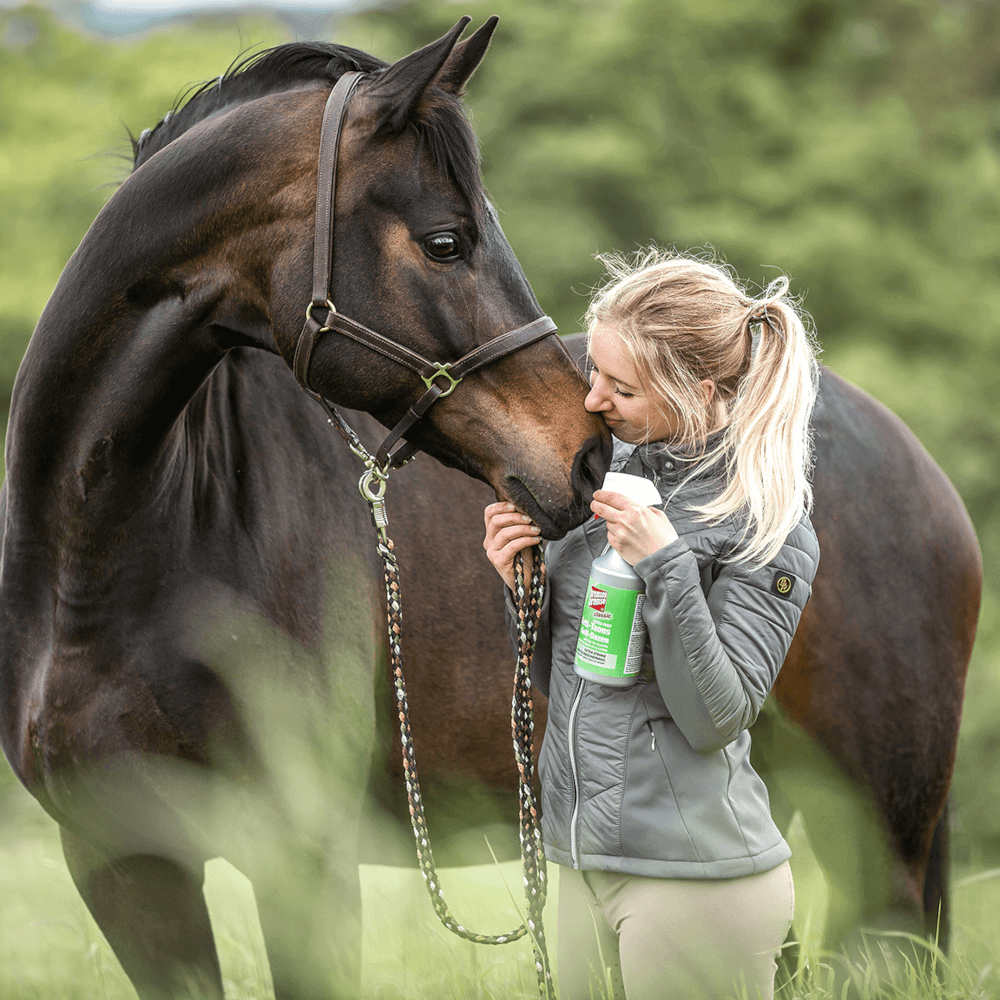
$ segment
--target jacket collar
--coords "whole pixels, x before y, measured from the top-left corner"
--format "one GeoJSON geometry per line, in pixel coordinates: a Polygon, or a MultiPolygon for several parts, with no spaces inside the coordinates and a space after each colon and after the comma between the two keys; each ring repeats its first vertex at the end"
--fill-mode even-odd
{"type": "MultiPolygon", "coordinates": [[[[665,442],[653,442],[642,445],[627,444],[615,438],[613,444],[613,454],[610,471],[642,476],[653,481],[657,486],[678,481],[691,473],[693,464],[698,465],[698,459],[690,450],[674,447],[665,442]]],[[[696,469],[693,478],[700,479],[724,475],[724,460],[720,458],[712,463],[696,469]]],[[[706,440],[706,451],[718,445],[725,432],[724,428],[712,433],[706,440]]]]}

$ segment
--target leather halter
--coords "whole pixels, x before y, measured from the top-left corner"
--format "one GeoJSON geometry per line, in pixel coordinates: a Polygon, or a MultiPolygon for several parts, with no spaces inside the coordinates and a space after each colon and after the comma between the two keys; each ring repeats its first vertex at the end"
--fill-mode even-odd
{"type": "Polygon", "coordinates": [[[333,332],[345,335],[417,373],[428,387],[391,431],[378,450],[375,461],[380,468],[398,467],[411,457],[417,446],[407,443],[390,456],[390,449],[428,410],[437,399],[447,397],[465,376],[486,365],[556,332],[557,328],[549,316],[544,316],[475,348],[456,361],[442,364],[430,361],[406,347],[337,312],[330,296],[330,283],[332,275],[336,174],[340,137],[346,109],[362,75],[357,72],[346,72],[337,80],[326,105],[321,131],[318,176],[312,297],[294,354],[293,372],[304,390],[326,408],[325,399],[311,387],[309,379],[310,364],[317,341],[324,333],[333,332]],[[314,315],[315,310],[324,310],[327,316],[322,324],[314,315]]]}

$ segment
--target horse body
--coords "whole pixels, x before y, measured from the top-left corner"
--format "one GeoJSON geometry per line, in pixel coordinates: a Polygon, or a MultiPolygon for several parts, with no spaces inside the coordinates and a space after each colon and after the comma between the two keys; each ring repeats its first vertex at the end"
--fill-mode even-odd
{"type": "Polygon", "coordinates": [[[802,810],[813,849],[834,888],[826,934],[836,943],[858,926],[896,926],[935,937],[946,948],[948,936],[947,859],[947,798],[953,772],[965,683],[980,606],[983,567],[973,528],[957,492],[911,432],[881,404],[826,370],[814,421],[816,449],[814,524],[820,541],[821,563],[809,602],[773,693],[793,728],[770,714],[755,733],[755,759],[771,791],[773,810],[787,821],[796,807],[802,810]]]}
{"type": "MultiPolygon", "coordinates": [[[[201,888],[204,861],[222,853],[254,880],[278,997],[292,998],[355,989],[361,927],[356,861],[360,805],[374,737],[373,672],[383,656],[381,569],[354,541],[370,530],[348,451],[288,371],[310,290],[320,119],[332,80],[349,68],[366,74],[349,110],[340,151],[333,292],[340,310],[426,355],[451,359],[541,314],[480,186],[474,143],[457,96],[484,52],[495,21],[458,44],[465,18],[449,35],[390,67],[351,49],[315,45],[282,47],[203,92],[137,145],[136,168],[99,215],[67,266],[36,330],[15,383],[8,434],[0,592],[0,743],[16,774],[60,824],[67,861],[78,888],[143,999],[174,996],[191,985],[221,996],[221,978],[201,888]]],[[[548,535],[557,536],[582,519],[611,449],[607,430],[581,407],[587,385],[556,338],[549,337],[480,369],[408,433],[410,440],[530,511],[548,535]]],[[[327,334],[315,348],[310,376],[317,392],[393,425],[424,389],[412,372],[339,335],[327,334]]]]}

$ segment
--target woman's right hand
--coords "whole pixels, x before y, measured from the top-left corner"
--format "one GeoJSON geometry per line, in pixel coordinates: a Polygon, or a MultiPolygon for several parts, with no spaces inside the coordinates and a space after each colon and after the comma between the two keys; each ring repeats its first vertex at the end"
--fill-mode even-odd
{"type": "Polygon", "coordinates": [[[532,523],[530,517],[521,513],[510,502],[497,502],[486,507],[484,513],[486,535],[483,546],[489,559],[509,589],[513,591],[515,587],[514,568],[514,557],[519,552],[524,552],[524,572],[529,575],[532,564],[530,547],[540,542],[540,529],[532,523]]]}

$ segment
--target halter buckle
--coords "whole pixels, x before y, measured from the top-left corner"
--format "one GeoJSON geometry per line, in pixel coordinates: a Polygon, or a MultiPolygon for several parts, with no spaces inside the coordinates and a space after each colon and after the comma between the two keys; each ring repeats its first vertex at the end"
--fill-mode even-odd
{"type": "Polygon", "coordinates": [[[449,385],[437,398],[444,398],[451,394],[457,386],[462,380],[461,376],[457,379],[450,374],[451,363],[435,363],[436,370],[429,376],[420,375],[428,389],[433,388],[436,381],[439,377],[443,377],[448,380],[449,385]]]}

